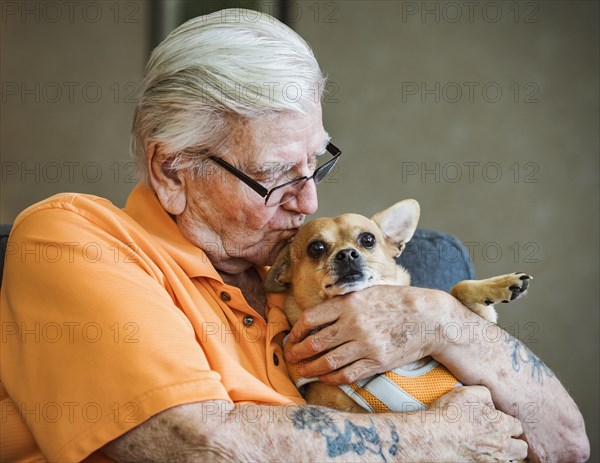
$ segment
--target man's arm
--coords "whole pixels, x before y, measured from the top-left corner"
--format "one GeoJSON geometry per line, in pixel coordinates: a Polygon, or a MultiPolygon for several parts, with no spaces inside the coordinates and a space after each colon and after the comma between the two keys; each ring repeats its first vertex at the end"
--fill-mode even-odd
{"type": "MultiPolygon", "coordinates": [[[[526,439],[529,444],[531,461],[588,461],[590,449],[583,418],[576,404],[550,369],[520,341],[502,330],[498,326],[480,322],[475,327],[472,339],[459,339],[434,356],[442,363],[460,380],[465,384],[482,384],[490,389],[496,407],[522,421],[526,439]]],[[[465,321],[472,319],[472,313],[465,313],[465,321]]]]}
{"type": "Polygon", "coordinates": [[[227,402],[201,402],[175,407],[158,414],[101,449],[118,462],[159,461],[380,461],[386,462],[395,461],[428,462],[433,461],[471,461],[492,462],[522,459],[527,453],[527,445],[523,440],[511,438],[522,434],[521,424],[515,419],[495,410],[488,405],[492,398],[484,387],[466,387],[457,389],[433,404],[430,411],[398,414],[352,414],[339,412],[323,407],[291,405],[287,406],[247,405],[234,406],[227,402]]]}
{"type": "Polygon", "coordinates": [[[532,461],[585,461],[589,456],[589,445],[582,416],[574,402],[548,367],[519,341],[462,306],[456,299],[441,291],[410,287],[378,286],[335,299],[304,312],[290,335],[286,355],[287,361],[297,361],[327,352],[301,368],[300,373],[306,377],[320,376],[321,380],[333,384],[347,383],[400,366],[430,354],[443,364],[464,384],[489,387],[497,409],[521,419],[530,450],[529,457],[532,461]],[[309,335],[313,328],[328,325],[319,332],[309,335]]]}

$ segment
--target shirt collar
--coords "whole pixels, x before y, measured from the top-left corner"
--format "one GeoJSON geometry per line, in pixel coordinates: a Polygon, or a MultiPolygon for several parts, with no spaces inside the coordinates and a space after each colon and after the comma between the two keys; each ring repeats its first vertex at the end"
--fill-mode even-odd
{"type": "Polygon", "coordinates": [[[159,240],[167,252],[180,266],[190,278],[199,277],[209,277],[222,282],[222,279],[202,249],[192,244],[182,235],[173,219],[163,208],[151,187],[141,183],[134,187],[127,200],[125,207],[125,212],[147,231],[159,240]]]}

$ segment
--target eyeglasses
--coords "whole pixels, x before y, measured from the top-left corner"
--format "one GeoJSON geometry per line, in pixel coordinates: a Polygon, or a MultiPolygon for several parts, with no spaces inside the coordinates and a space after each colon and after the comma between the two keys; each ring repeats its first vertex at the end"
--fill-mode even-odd
{"type": "Polygon", "coordinates": [[[262,197],[265,198],[265,205],[270,207],[284,204],[297,196],[302,190],[308,181],[314,180],[315,184],[321,183],[333,169],[342,153],[341,150],[331,143],[327,143],[326,150],[334,157],[318,167],[310,177],[305,176],[296,178],[283,184],[276,186],[269,190],[265,187],[221,158],[214,156],[209,156],[210,159],[229,171],[262,197]]]}

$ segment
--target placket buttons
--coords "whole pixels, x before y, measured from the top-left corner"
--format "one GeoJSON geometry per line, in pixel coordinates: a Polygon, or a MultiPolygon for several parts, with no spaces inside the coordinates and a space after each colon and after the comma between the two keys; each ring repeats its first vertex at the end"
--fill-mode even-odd
{"type": "Polygon", "coordinates": [[[251,326],[253,324],[254,320],[252,316],[245,316],[243,320],[243,324],[247,327],[251,326]]]}
{"type": "Polygon", "coordinates": [[[220,294],[220,298],[225,302],[229,302],[231,299],[231,297],[229,293],[225,292],[221,292],[220,294]]]}

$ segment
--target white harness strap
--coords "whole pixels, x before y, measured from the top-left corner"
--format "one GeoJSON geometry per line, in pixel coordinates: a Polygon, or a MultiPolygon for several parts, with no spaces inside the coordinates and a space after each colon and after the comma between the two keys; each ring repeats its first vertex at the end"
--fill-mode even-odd
{"type": "MultiPolygon", "coordinates": [[[[432,358],[428,363],[414,370],[407,370],[401,367],[346,385],[339,386],[350,398],[367,411],[375,413],[390,412],[407,412],[427,409],[430,403],[453,388],[462,384],[451,375],[445,367],[432,358]]],[[[288,370],[295,385],[299,390],[305,385],[319,380],[315,377],[311,378],[301,377],[298,371],[300,363],[288,364],[288,370]]],[[[283,341],[284,345],[288,336],[283,341]]]]}

